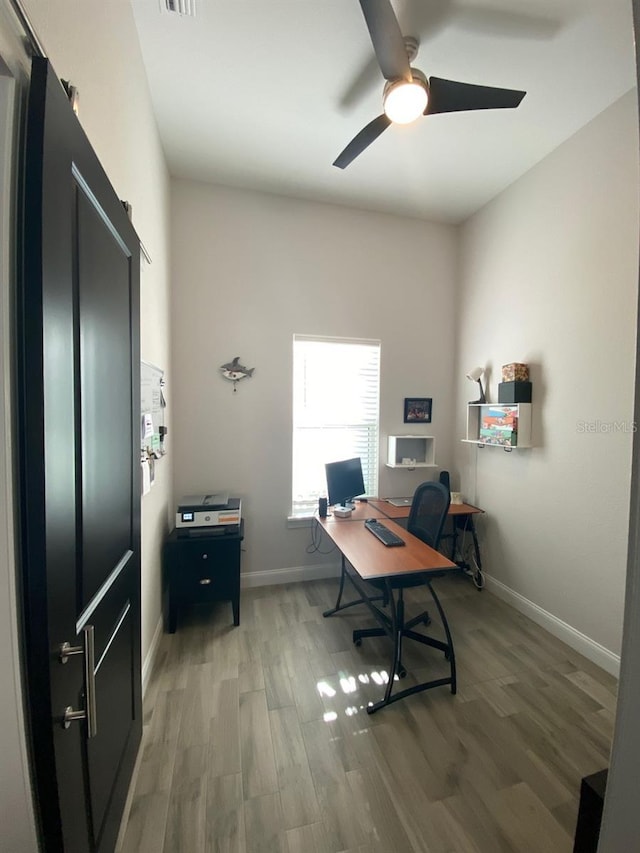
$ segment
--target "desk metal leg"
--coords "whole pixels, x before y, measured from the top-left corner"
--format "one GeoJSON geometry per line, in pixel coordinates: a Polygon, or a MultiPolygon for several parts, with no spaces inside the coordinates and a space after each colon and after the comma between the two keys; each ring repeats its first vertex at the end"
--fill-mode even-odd
{"type": "Polygon", "coordinates": [[[340,604],[344,588],[345,576],[346,574],[345,559],[342,554],[341,561],[341,570],[340,583],[335,606],[333,608],[323,612],[323,616],[326,617],[330,616],[337,612],[341,609],[340,604]]]}
{"type": "Polygon", "coordinates": [[[401,654],[401,645],[402,639],[399,627],[403,625],[404,607],[403,592],[400,588],[397,604],[395,601],[392,588],[389,581],[387,579],[386,586],[390,602],[391,620],[391,627],[393,634],[394,641],[393,662],[391,668],[383,702],[382,704],[388,704],[391,700],[391,695],[396,671],[400,671],[402,667],[400,658],[401,654]]]}
{"type": "Polygon", "coordinates": [[[439,600],[430,582],[425,582],[438,610],[446,636],[446,643],[408,629],[404,622],[404,607],[403,590],[399,588],[397,602],[388,580],[386,584],[390,603],[390,615],[381,624],[381,628],[365,629],[354,631],[354,641],[358,645],[361,638],[368,636],[378,636],[386,634],[393,637],[394,643],[392,665],[384,696],[382,700],[367,707],[367,713],[372,714],[384,707],[408,696],[439,686],[450,685],[452,694],[457,692],[457,680],[454,647],[447,619],[439,600]],[[401,661],[402,645],[405,636],[420,643],[437,649],[443,652],[450,665],[450,676],[426,682],[392,693],[396,673],[401,679],[406,673],[401,661]]]}
{"type": "MultiPolygon", "coordinates": [[[[341,604],[341,601],[344,590],[345,579],[347,576],[346,564],[344,555],[341,556],[341,572],[339,588],[335,606],[332,608],[323,612],[323,617],[328,617],[333,615],[338,612],[359,604],[366,603],[366,600],[362,597],[356,600],[351,601],[345,604],[341,604]]],[[[380,600],[385,598],[385,596],[377,596],[369,600],[380,600]]]]}
{"type": "Polygon", "coordinates": [[[393,640],[393,648],[388,681],[383,699],[367,707],[367,713],[372,714],[381,708],[408,696],[438,686],[450,685],[452,693],[456,694],[456,672],[454,647],[448,623],[443,609],[430,581],[425,578],[425,583],[436,606],[446,635],[446,642],[410,630],[417,621],[424,621],[424,615],[405,623],[405,606],[402,588],[398,589],[396,597],[389,579],[385,579],[385,590],[383,595],[368,596],[367,583],[361,580],[355,571],[348,571],[347,562],[343,555],[340,585],[335,607],[325,612],[324,616],[328,616],[359,603],[366,604],[379,627],[353,630],[353,643],[359,647],[363,638],[378,636],[386,636],[393,640]],[[393,693],[395,676],[402,678],[407,674],[401,659],[403,642],[406,637],[443,652],[450,665],[450,676],[422,683],[393,693]],[[361,597],[355,601],[341,604],[346,576],[361,597]],[[382,599],[388,606],[386,611],[375,605],[374,601],[382,599]]]}
{"type": "Polygon", "coordinates": [[[447,619],[438,597],[430,582],[426,583],[437,608],[444,628],[447,641],[448,648],[445,652],[445,657],[449,660],[451,675],[451,693],[456,695],[457,689],[457,682],[455,658],[455,651],[447,619]]]}

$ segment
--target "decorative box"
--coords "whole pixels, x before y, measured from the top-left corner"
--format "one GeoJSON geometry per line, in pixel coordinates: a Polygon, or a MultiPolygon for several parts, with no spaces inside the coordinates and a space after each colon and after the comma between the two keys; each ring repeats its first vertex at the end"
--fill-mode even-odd
{"type": "Polygon", "coordinates": [[[518,411],[517,407],[490,405],[487,413],[482,416],[480,428],[480,439],[482,443],[505,446],[517,446],[518,418],[518,411]]]}
{"type": "Polygon", "coordinates": [[[532,383],[528,381],[511,381],[498,383],[498,402],[506,404],[525,403],[530,403],[532,399],[532,383]]]}
{"type": "Polygon", "coordinates": [[[509,446],[513,447],[517,446],[517,428],[486,428],[482,427],[480,431],[480,443],[502,446],[509,446]]]}
{"type": "Polygon", "coordinates": [[[502,383],[517,381],[529,382],[529,367],[527,364],[519,363],[511,363],[502,366],[502,383]]]}

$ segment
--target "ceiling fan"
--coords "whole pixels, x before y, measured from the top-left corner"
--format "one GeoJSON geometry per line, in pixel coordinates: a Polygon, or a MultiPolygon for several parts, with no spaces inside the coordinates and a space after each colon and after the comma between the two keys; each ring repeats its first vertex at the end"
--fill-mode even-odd
{"type": "Polygon", "coordinates": [[[427,78],[423,72],[409,65],[417,53],[418,41],[410,37],[403,38],[398,21],[389,0],[359,0],[372,41],[376,58],[386,82],[383,94],[384,112],[363,128],[337,157],[333,164],[343,170],[358,156],[392,123],[409,124],[422,115],[472,110],[517,108],[525,95],[523,91],[483,86],[433,77],[427,78]]]}

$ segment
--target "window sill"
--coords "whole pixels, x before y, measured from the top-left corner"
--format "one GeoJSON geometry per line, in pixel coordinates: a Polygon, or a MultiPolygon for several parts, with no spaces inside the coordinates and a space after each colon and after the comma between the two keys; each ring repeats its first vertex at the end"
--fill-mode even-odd
{"type": "Polygon", "coordinates": [[[287,528],[306,528],[311,527],[314,520],[314,513],[309,515],[291,516],[287,517],[287,528]]]}

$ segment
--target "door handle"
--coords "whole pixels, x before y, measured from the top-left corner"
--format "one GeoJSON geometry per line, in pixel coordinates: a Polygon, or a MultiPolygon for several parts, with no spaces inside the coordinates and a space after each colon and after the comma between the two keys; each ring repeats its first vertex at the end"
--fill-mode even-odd
{"type": "Polygon", "coordinates": [[[87,720],[87,738],[93,738],[97,733],[97,716],[95,678],[94,625],[88,624],[83,627],[83,646],[72,646],[67,642],[60,645],[59,658],[61,663],[65,664],[70,656],[84,654],[85,709],[74,710],[71,705],[65,708],[62,719],[63,728],[68,729],[73,721],[87,720]]]}

